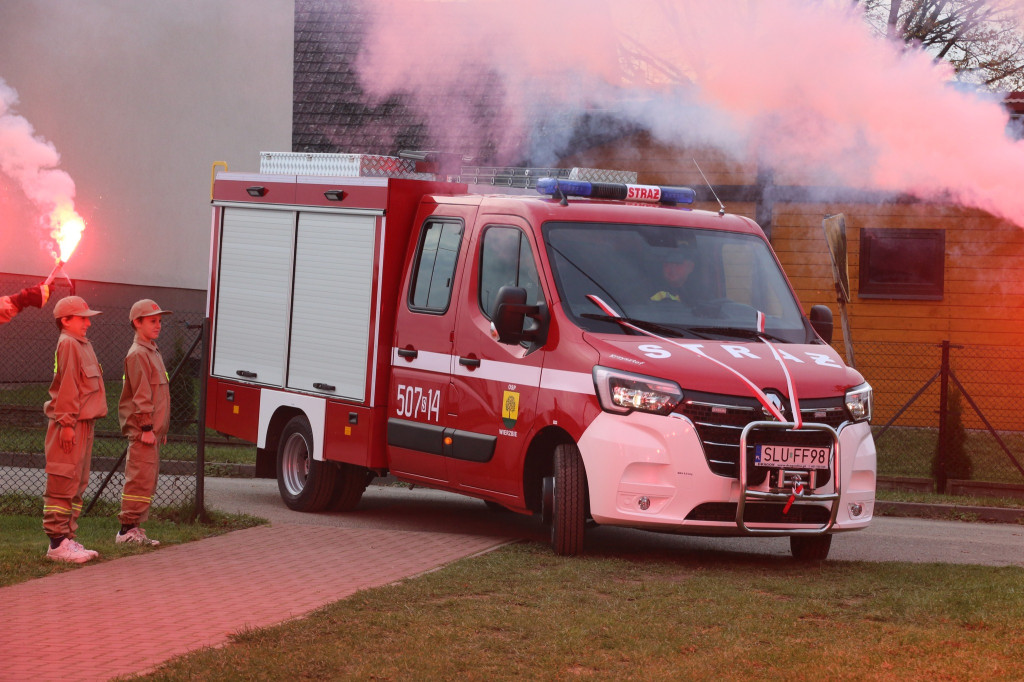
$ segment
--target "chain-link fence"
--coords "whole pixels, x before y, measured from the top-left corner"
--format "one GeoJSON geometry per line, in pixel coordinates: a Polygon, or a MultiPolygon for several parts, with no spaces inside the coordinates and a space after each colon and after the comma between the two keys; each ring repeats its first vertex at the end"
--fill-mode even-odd
{"type": "MultiPolygon", "coordinates": [[[[0,514],[42,514],[42,495],[46,486],[44,440],[47,423],[42,407],[49,398],[48,391],[53,375],[54,355],[59,334],[49,305],[45,310],[28,309],[3,328],[0,362],[0,514]]],[[[152,507],[197,509],[197,492],[202,490],[201,471],[197,471],[197,411],[199,402],[203,315],[177,312],[165,318],[158,344],[170,377],[171,423],[167,443],[160,447],[160,473],[152,507]]],[[[96,422],[90,481],[84,497],[87,515],[98,501],[103,513],[117,513],[124,480],[124,456],[127,445],[118,425],[117,406],[122,386],[123,360],[135,336],[125,308],[101,307],[103,314],[93,317],[88,335],[102,367],[108,407],[108,415],[96,422]]]]}
{"type": "Polygon", "coordinates": [[[952,482],[964,480],[1024,486],[1024,348],[947,344],[861,343],[855,345],[857,368],[874,388],[873,428],[878,452],[878,475],[934,479],[939,490],[953,490],[952,482]]]}
{"type": "MultiPolygon", "coordinates": [[[[864,342],[855,344],[857,368],[874,387],[874,427],[880,477],[938,481],[940,489],[953,489],[952,483],[965,480],[1024,487],[1024,348],[949,345],[924,344],[864,342]]],[[[58,333],[50,310],[29,309],[2,330],[0,361],[0,513],[40,513],[45,482],[43,446],[46,424],[42,409],[53,373],[53,359],[58,333]]],[[[166,319],[159,342],[169,372],[178,372],[171,383],[172,423],[168,443],[161,448],[161,474],[153,506],[173,507],[195,504],[202,491],[201,472],[196,472],[198,407],[200,383],[202,313],[178,313],[166,319]]],[[[123,460],[126,443],[118,428],[116,407],[121,388],[123,359],[133,339],[126,308],[105,308],[88,333],[104,370],[109,414],[97,423],[90,484],[85,497],[87,505],[97,499],[116,508],[123,483],[123,460]]],[[[233,452],[219,464],[215,453],[209,466],[229,468],[230,462],[247,461],[246,443],[213,443],[233,452]]]]}

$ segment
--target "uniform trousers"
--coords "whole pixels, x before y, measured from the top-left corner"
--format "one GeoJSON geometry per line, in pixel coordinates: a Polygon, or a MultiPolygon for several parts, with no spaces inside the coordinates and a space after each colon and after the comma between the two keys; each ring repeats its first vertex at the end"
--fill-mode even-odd
{"type": "Polygon", "coordinates": [[[44,497],[43,529],[51,537],[64,536],[74,538],[78,527],[77,520],[82,510],[84,493],[88,485],[94,434],[94,420],[78,420],[74,428],[75,440],[70,452],[65,452],[60,441],[61,426],[52,418],[48,424],[44,445],[46,458],[45,470],[47,475],[44,497]]]}
{"type": "Polygon", "coordinates": [[[124,525],[138,525],[147,519],[156,487],[159,467],[159,453],[158,444],[148,445],[137,439],[129,440],[127,461],[125,467],[125,482],[122,495],[120,522],[124,525]]]}

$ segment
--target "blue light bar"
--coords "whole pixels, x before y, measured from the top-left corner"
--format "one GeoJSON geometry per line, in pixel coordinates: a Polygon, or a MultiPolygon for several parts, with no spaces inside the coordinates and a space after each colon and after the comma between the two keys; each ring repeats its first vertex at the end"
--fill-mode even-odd
{"type": "Polygon", "coordinates": [[[695,191],[685,187],[669,187],[580,181],[551,178],[540,178],[535,185],[539,193],[554,196],[573,196],[649,203],[676,204],[692,204],[695,199],[695,191]]]}
{"type": "Polygon", "coordinates": [[[559,190],[565,195],[570,196],[591,197],[592,183],[587,181],[562,180],[554,178],[542,178],[537,181],[536,188],[539,193],[553,195],[558,194],[559,190]]]}
{"type": "Polygon", "coordinates": [[[688,204],[692,204],[695,199],[695,190],[685,187],[660,187],[662,194],[662,203],[671,203],[675,204],[679,203],[688,204]]]}

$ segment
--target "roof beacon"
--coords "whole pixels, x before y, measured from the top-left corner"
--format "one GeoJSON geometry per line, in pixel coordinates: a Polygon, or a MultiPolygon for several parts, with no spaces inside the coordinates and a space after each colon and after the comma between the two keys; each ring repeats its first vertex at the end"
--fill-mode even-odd
{"type": "Polygon", "coordinates": [[[662,186],[580,181],[551,178],[542,178],[537,181],[536,187],[539,193],[555,196],[571,196],[668,204],[692,204],[695,199],[695,190],[684,187],[666,187],[662,186]]]}

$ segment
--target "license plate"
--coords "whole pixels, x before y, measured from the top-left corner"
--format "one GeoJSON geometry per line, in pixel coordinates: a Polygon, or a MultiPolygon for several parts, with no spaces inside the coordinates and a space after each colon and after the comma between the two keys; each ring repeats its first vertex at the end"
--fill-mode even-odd
{"type": "Polygon", "coordinates": [[[814,447],[767,445],[757,445],[755,452],[755,466],[776,468],[827,469],[829,464],[830,447],[814,447]]]}

